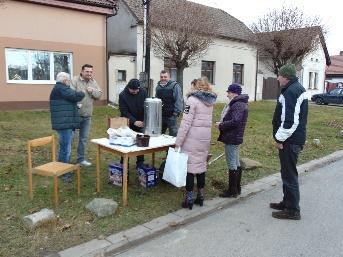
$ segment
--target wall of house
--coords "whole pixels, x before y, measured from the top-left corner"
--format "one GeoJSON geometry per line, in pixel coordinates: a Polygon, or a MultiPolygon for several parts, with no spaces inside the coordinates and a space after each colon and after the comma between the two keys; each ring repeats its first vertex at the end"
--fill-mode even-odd
{"type": "Polygon", "coordinates": [[[305,57],[302,63],[301,80],[302,84],[307,91],[309,99],[310,99],[313,94],[324,93],[325,91],[325,79],[326,61],[325,54],[322,47],[320,46],[316,50],[305,57]],[[314,72],[318,74],[318,78],[316,88],[317,89],[309,88],[310,72],[314,72]]]}
{"type": "Polygon", "coordinates": [[[326,81],[332,83],[343,83],[343,77],[338,77],[334,78],[327,78],[326,81]]]}
{"type": "Polygon", "coordinates": [[[111,16],[113,17],[108,18],[108,24],[107,28],[108,34],[107,40],[108,44],[108,52],[116,54],[129,54],[136,53],[137,49],[136,40],[137,42],[137,22],[130,10],[127,8],[126,4],[121,1],[119,4],[119,10],[116,16],[111,16]]]}
{"type": "Polygon", "coordinates": [[[0,34],[0,69],[3,76],[0,76],[0,109],[32,108],[35,107],[47,107],[50,93],[53,86],[53,82],[46,84],[38,84],[8,83],[5,76],[6,72],[5,49],[12,48],[72,53],[72,57],[73,63],[72,67],[73,75],[77,75],[83,64],[88,63],[94,65],[95,78],[103,90],[102,100],[107,99],[106,88],[106,50],[105,43],[106,39],[105,28],[106,16],[83,12],[16,1],[6,1],[4,8],[0,8],[0,23],[7,25],[1,27],[0,34]]]}
{"type": "MultiPolygon", "coordinates": [[[[190,83],[193,79],[201,76],[201,60],[208,61],[215,61],[214,90],[218,95],[218,102],[226,102],[227,100],[226,94],[227,86],[232,83],[233,71],[233,63],[244,64],[244,70],[243,81],[244,79],[243,93],[249,94],[250,100],[254,100],[256,73],[256,50],[248,44],[229,40],[220,39],[216,39],[213,45],[209,49],[205,56],[203,57],[196,63],[190,67],[184,70],[184,93],[189,90],[190,83]]],[[[138,36],[137,45],[137,78],[140,72],[144,69],[142,63],[144,62],[143,55],[143,41],[142,37],[143,31],[142,26],[138,26],[137,29],[138,36]]],[[[160,71],[164,68],[164,61],[154,56],[152,48],[151,57],[151,77],[154,81],[154,86],[159,80],[160,71]]]]}
{"type": "Polygon", "coordinates": [[[111,55],[108,62],[109,78],[109,91],[108,93],[109,97],[109,101],[113,103],[119,103],[119,95],[120,93],[131,79],[136,77],[136,56],[120,55],[111,55]],[[118,70],[125,71],[126,75],[126,79],[119,78],[118,74],[118,70]]]}

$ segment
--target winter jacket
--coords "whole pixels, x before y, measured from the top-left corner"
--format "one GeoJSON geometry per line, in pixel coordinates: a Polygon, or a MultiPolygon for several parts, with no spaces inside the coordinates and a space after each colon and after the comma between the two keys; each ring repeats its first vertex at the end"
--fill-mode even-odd
{"type": "Polygon", "coordinates": [[[79,110],[80,116],[85,117],[91,117],[93,113],[93,104],[94,100],[99,100],[102,94],[102,90],[99,87],[97,83],[93,78],[89,81],[84,80],[80,75],[74,77],[71,82],[71,87],[77,91],[81,91],[85,93],[85,96],[81,102],[80,101],[81,106],[79,110]],[[87,90],[88,87],[92,87],[94,89],[92,93],[88,93],[87,90]]]}
{"type": "Polygon", "coordinates": [[[209,150],[211,137],[212,119],[213,107],[217,96],[213,93],[201,91],[196,91],[191,93],[187,100],[179,130],[177,136],[175,144],[181,147],[182,152],[188,153],[188,159],[187,172],[195,174],[205,172],[207,168],[207,158],[209,150]]]}
{"type": "Polygon", "coordinates": [[[77,106],[77,102],[82,100],[85,95],[83,92],[78,92],[67,86],[59,82],[57,82],[50,94],[50,105],[51,119],[52,129],[56,130],[71,129],[76,129],[80,127],[80,118],[77,106]]]}
{"type": "Polygon", "coordinates": [[[278,99],[276,107],[274,113],[272,124],[273,124],[273,136],[276,142],[281,143],[286,142],[299,145],[304,145],[306,138],[306,128],[308,112],[308,101],[306,91],[302,85],[298,81],[298,79],[294,79],[289,82],[281,91],[281,95],[278,99]]]}
{"type": "Polygon", "coordinates": [[[156,89],[156,97],[161,99],[162,101],[162,116],[165,117],[172,117],[175,112],[178,116],[182,111],[183,102],[181,89],[178,83],[174,81],[170,80],[166,85],[161,85],[160,82],[157,84],[156,89]]]}
{"type": "Polygon", "coordinates": [[[220,123],[218,128],[220,133],[218,140],[226,144],[238,145],[243,143],[243,139],[245,127],[247,122],[248,114],[248,102],[249,96],[244,94],[237,96],[230,101],[229,105],[229,109],[224,117],[222,122],[220,123]]]}
{"type": "Polygon", "coordinates": [[[126,87],[119,95],[119,107],[121,115],[121,117],[125,117],[129,119],[129,124],[131,129],[135,131],[139,131],[142,129],[135,126],[134,127],[134,122],[137,121],[144,121],[144,102],[147,97],[147,93],[145,89],[141,88],[140,88],[139,92],[135,95],[130,93],[128,87],[126,87]]]}

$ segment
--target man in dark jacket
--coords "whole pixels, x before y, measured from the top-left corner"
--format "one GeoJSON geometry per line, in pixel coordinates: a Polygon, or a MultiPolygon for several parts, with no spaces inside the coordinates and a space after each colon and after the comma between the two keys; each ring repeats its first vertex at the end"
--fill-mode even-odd
{"type": "Polygon", "coordinates": [[[280,219],[292,219],[299,220],[301,219],[299,202],[300,198],[298,179],[298,174],[296,166],[299,153],[303,148],[306,138],[306,128],[308,112],[308,101],[306,91],[302,85],[297,81],[295,65],[291,64],[286,64],[280,68],[279,73],[278,80],[282,88],[281,93],[276,106],[273,118],[273,135],[279,154],[281,169],[281,176],[283,184],[283,200],[278,203],[270,203],[270,207],[279,211],[272,213],[272,217],[280,219]]]}
{"type": "MultiPolygon", "coordinates": [[[[58,161],[60,162],[69,163],[70,159],[72,138],[73,132],[76,129],[80,127],[80,118],[77,106],[77,102],[81,101],[85,95],[83,92],[78,92],[70,88],[70,74],[63,72],[57,74],[56,80],[56,84],[51,92],[50,97],[50,106],[52,129],[57,131],[59,138],[59,148],[58,161]]],[[[72,173],[67,173],[62,176],[62,179],[66,182],[70,182],[72,177],[72,173]]]]}
{"type": "Polygon", "coordinates": [[[183,102],[181,89],[180,85],[176,82],[170,79],[170,75],[168,71],[162,70],[160,74],[160,80],[156,87],[156,97],[162,99],[162,134],[164,134],[168,128],[170,135],[176,137],[178,129],[177,126],[177,118],[183,110],[183,102]]]}
{"type": "Polygon", "coordinates": [[[219,197],[237,197],[241,192],[241,184],[242,170],[240,165],[239,148],[243,141],[244,132],[248,116],[248,102],[249,96],[245,94],[241,94],[242,90],[241,85],[234,83],[228,87],[227,96],[230,100],[229,107],[224,110],[223,113],[222,121],[216,124],[220,132],[218,140],[224,143],[224,146],[227,164],[229,169],[229,188],[223,192],[219,197]]]}
{"type": "MultiPolygon", "coordinates": [[[[119,108],[121,113],[121,117],[125,117],[129,119],[129,127],[133,130],[137,132],[143,132],[144,124],[144,102],[147,97],[147,93],[145,89],[140,88],[140,83],[138,79],[131,79],[123,91],[119,94],[119,108]]],[[[143,165],[144,161],[144,155],[140,156],[137,156],[137,167],[143,165]]]]}

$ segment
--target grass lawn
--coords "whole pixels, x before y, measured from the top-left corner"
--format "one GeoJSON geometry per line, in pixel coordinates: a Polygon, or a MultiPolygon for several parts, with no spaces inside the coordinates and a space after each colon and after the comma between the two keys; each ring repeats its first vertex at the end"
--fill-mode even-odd
{"type": "MultiPolygon", "coordinates": [[[[89,240],[102,237],[146,222],[154,218],[174,211],[180,208],[182,191],[166,184],[160,184],[155,188],[146,190],[139,185],[137,176],[134,168],[135,160],[131,160],[131,167],[129,185],[129,206],[124,209],[121,205],[122,196],[121,189],[107,184],[107,163],[120,160],[111,155],[103,154],[102,167],[101,191],[100,195],[95,195],[95,165],[81,170],[81,194],[78,198],[73,184],[59,184],[60,206],[54,209],[59,218],[57,224],[53,224],[40,228],[33,232],[27,231],[23,226],[22,217],[43,208],[53,208],[52,193],[53,186],[51,178],[34,176],[34,198],[31,202],[28,197],[28,186],[26,172],[26,144],[27,140],[44,136],[54,133],[51,129],[50,120],[50,114],[48,110],[0,112],[0,136],[1,140],[0,153],[0,256],[40,256],[50,251],[58,251],[89,240]],[[111,198],[119,202],[120,206],[115,216],[99,219],[85,210],[85,205],[95,197],[111,198]]],[[[249,104],[250,112],[245,137],[245,141],[241,148],[241,157],[246,157],[259,161],[263,164],[263,168],[244,172],[243,179],[243,184],[279,171],[279,167],[277,154],[271,134],[271,121],[275,103],[271,101],[264,101],[249,104]]],[[[343,129],[343,108],[338,107],[310,105],[309,111],[308,134],[306,146],[300,157],[300,163],[324,156],[337,150],[341,150],[343,145],[343,138],[338,136],[339,131],[343,129]],[[319,147],[311,144],[314,138],[319,138],[323,144],[319,147]]],[[[226,182],[226,172],[227,168],[225,158],[221,158],[210,166],[208,170],[206,184],[206,198],[217,196],[226,182]]],[[[106,137],[107,116],[117,116],[119,111],[108,107],[96,107],[93,119],[91,138],[106,137]]],[[[223,145],[216,141],[219,132],[213,129],[211,152],[215,158],[223,152],[223,145]]],[[[35,152],[35,156],[38,161],[48,158],[49,153],[47,149],[35,152]]],[[[88,148],[89,160],[95,164],[95,146],[89,143],[88,148]]],[[[223,104],[217,104],[215,110],[213,121],[218,121],[223,104]]],[[[160,164],[162,155],[157,155],[156,164],[160,164]]],[[[71,160],[75,162],[75,144],[71,160]]]]}

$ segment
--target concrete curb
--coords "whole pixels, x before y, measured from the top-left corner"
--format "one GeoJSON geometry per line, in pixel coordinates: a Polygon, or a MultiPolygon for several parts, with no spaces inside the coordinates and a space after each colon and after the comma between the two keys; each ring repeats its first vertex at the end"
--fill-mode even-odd
{"type": "MultiPolygon", "coordinates": [[[[181,209],[175,212],[166,215],[124,231],[111,235],[101,240],[95,239],[80,245],[75,246],[57,253],[51,254],[45,257],[100,257],[111,256],[123,252],[136,245],[157,237],[168,232],[201,219],[221,209],[227,208],[259,192],[269,190],[281,182],[280,174],[279,173],[257,180],[250,184],[243,186],[241,195],[236,198],[215,198],[205,201],[203,207],[194,206],[192,211],[185,209],[181,209]]],[[[338,160],[343,159],[343,150],[341,150],[319,159],[313,160],[298,166],[299,174],[315,170],[338,160]]]]}

